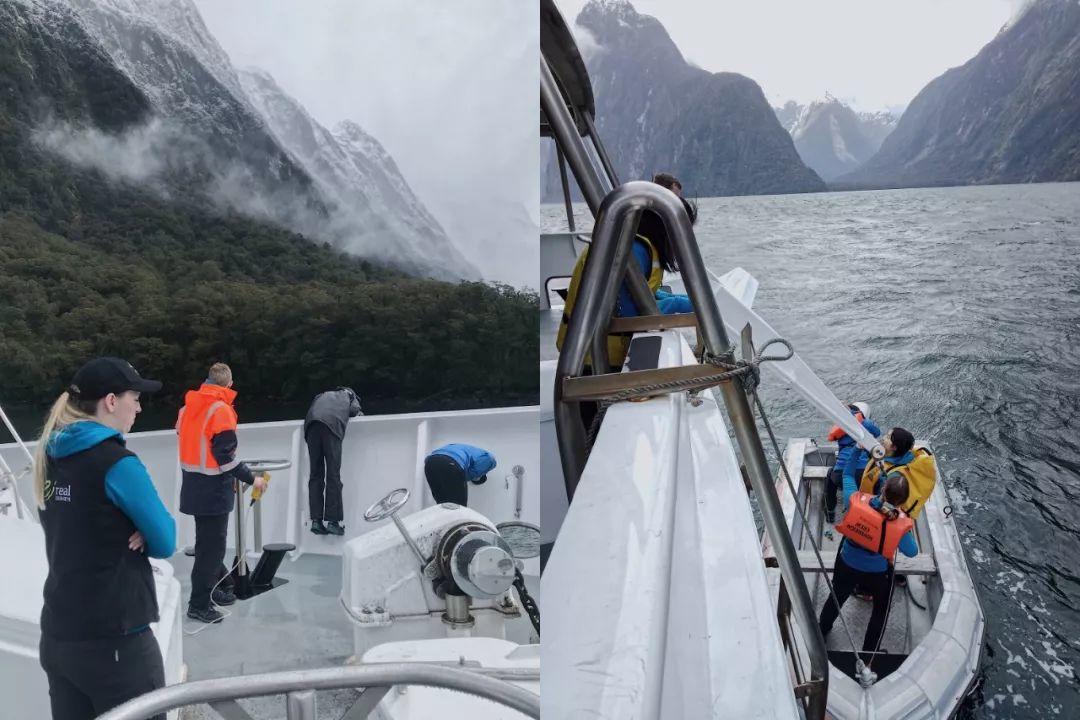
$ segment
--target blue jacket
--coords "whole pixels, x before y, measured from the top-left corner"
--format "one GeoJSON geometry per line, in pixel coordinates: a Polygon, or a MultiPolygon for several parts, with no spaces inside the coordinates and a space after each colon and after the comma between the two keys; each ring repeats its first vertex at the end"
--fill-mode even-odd
{"type": "MultiPolygon", "coordinates": [[[[856,570],[869,573],[882,573],[888,570],[888,560],[883,556],[850,542],[845,538],[841,546],[841,555],[846,564],[856,570]]],[[[843,499],[845,512],[849,506],[851,497],[858,489],[857,471],[861,479],[861,469],[858,469],[858,453],[852,453],[844,467],[843,478],[843,499]]],[[[901,540],[898,546],[899,551],[909,557],[914,557],[919,551],[912,531],[908,531],[901,540]]],[[[904,465],[914,460],[914,454],[910,451],[900,458],[889,457],[884,460],[892,465],[904,465]]],[[[880,484],[874,489],[875,493],[880,492],[880,484]]]]}
{"type": "MultiPolygon", "coordinates": [[[[107,498],[129,518],[145,539],[147,554],[156,558],[169,558],[175,553],[176,531],[175,521],[164,506],[143,463],[136,456],[128,456],[121,459],[107,471],[105,478],[105,489],[107,498]]],[[[47,452],[49,456],[58,458],[67,457],[86,450],[113,436],[123,436],[120,432],[94,421],[80,421],[67,426],[50,437],[47,452]]]]}
{"type": "Polygon", "coordinates": [[[443,446],[433,451],[430,455],[441,455],[449,457],[455,461],[464,471],[468,480],[473,481],[483,476],[496,466],[496,459],[491,453],[479,447],[458,443],[451,443],[443,446]]]}
{"type": "MultiPolygon", "coordinates": [[[[853,453],[858,456],[856,467],[857,471],[865,468],[869,460],[869,456],[866,451],[858,447],[854,439],[846,434],[837,441],[838,447],[837,459],[835,467],[843,469],[846,465],[853,453]]],[[[881,436],[881,430],[870,418],[864,418],[860,424],[877,439],[881,436]]]]}
{"type": "MultiPolygon", "coordinates": [[[[656,293],[656,297],[658,308],[662,314],[688,313],[693,311],[688,295],[676,294],[661,290],[656,293]]],[[[616,308],[616,315],[620,317],[633,317],[641,314],[633,300],[627,284],[624,280],[620,287],[616,308]]],[[[634,240],[632,251],[633,258],[637,263],[644,277],[648,279],[652,269],[652,262],[649,250],[645,243],[638,239],[634,240]]]]}

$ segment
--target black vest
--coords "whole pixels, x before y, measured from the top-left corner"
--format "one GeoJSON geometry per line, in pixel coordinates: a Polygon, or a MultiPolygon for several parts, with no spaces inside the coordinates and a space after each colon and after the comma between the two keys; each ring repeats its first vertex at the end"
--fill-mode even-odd
{"type": "Polygon", "coordinates": [[[133,455],[115,435],[84,451],[62,458],[48,457],[45,505],[39,516],[44,530],[49,570],[45,584],[41,628],[43,634],[59,640],[80,640],[121,635],[159,620],[153,570],[146,555],[128,549],[128,539],[136,530],[134,523],[106,496],[105,477],[109,469],[122,458],[133,455]]]}

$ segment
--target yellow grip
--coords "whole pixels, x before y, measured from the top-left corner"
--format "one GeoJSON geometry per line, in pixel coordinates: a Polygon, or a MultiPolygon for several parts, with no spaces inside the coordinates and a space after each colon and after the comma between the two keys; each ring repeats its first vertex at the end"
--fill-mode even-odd
{"type": "MultiPolygon", "coordinates": [[[[253,489],[251,498],[253,502],[258,501],[265,490],[257,487],[253,489]]],[[[270,479],[269,473],[264,472],[259,474],[263,478],[268,486],[270,479]]]]}

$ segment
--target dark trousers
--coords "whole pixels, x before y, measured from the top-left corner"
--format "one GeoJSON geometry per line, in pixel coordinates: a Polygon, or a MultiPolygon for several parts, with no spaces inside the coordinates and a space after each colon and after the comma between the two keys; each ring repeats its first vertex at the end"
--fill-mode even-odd
{"type": "Polygon", "coordinates": [[[468,483],[464,470],[450,457],[443,455],[429,455],[425,461],[425,476],[434,500],[438,504],[449,502],[466,507],[468,500],[468,483]]]}
{"type": "Polygon", "coordinates": [[[834,513],[837,503],[837,496],[843,485],[843,469],[838,466],[834,466],[830,471],[826,479],[824,496],[825,500],[825,508],[830,513],[834,513]]]}
{"type": "MultiPolygon", "coordinates": [[[[147,629],[120,637],[77,641],[61,641],[42,635],[39,646],[40,663],[48,678],[52,720],[90,720],[127,701],[165,685],[163,662],[160,649],[151,630],[147,629]]],[[[152,720],[165,720],[165,714],[154,715],[152,720]]]]}
{"type": "MultiPolygon", "coordinates": [[[[191,574],[191,593],[188,607],[195,610],[204,610],[210,607],[211,592],[215,585],[228,573],[223,563],[225,555],[230,514],[217,515],[195,515],[195,554],[191,574]]],[[[226,578],[218,587],[222,589],[233,587],[232,578],[226,578]]]]}
{"type": "Polygon", "coordinates": [[[829,597],[820,614],[819,623],[823,635],[828,635],[839,614],[838,605],[842,607],[857,585],[871,593],[873,597],[873,607],[870,620],[864,637],[862,651],[873,651],[877,649],[887,616],[893,572],[891,567],[884,573],[869,573],[856,570],[845,563],[838,551],[832,580],[836,598],[829,597]]]}
{"type": "Polygon", "coordinates": [[[342,439],[337,437],[326,425],[320,422],[312,422],[305,435],[310,462],[309,491],[309,509],[311,519],[342,522],[343,518],[342,487],[340,476],[342,453],[342,439]]]}

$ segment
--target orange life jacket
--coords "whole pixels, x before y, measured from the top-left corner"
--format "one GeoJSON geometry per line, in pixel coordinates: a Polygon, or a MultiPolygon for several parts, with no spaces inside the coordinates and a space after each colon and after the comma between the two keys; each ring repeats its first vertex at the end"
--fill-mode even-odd
{"type": "Polygon", "coordinates": [[[179,459],[182,470],[209,475],[219,475],[230,471],[240,463],[236,458],[220,467],[210,450],[213,437],[219,433],[237,428],[237,415],[232,405],[237,393],[233,389],[211,384],[203,384],[200,389],[186,392],[184,407],[180,410],[176,425],[178,436],[179,459]]]}
{"type": "MultiPolygon", "coordinates": [[[[842,429],[839,425],[833,425],[829,432],[827,438],[831,442],[835,442],[846,435],[846,431],[842,429]]],[[[862,424],[864,417],[861,412],[853,414],[857,423],[862,424]]]]}
{"type": "Polygon", "coordinates": [[[849,540],[865,549],[882,555],[891,563],[902,538],[913,526],[913,522],[904,512],[898,511],[897,519],[889,520],[888,516],[870,505],[872,495],[859,492],[851,496],[849,508],[841,523],[836,526],[836,530],[849,540]]]}

